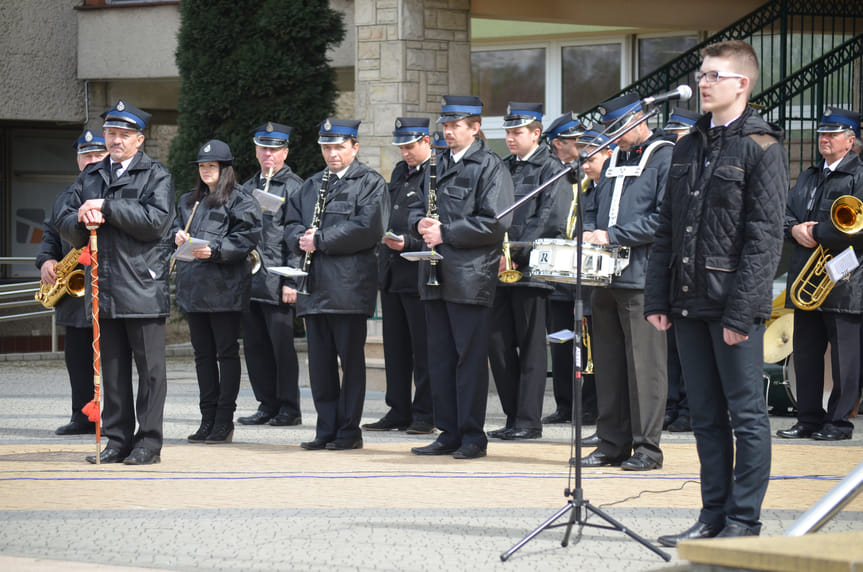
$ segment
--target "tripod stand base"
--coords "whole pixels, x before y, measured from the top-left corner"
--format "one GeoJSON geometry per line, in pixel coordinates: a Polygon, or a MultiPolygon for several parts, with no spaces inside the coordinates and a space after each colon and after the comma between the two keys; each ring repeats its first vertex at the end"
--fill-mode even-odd
{"type": "Polygon", "coordinates": [[[561,544],[564,548],[568,545],[573,525],[588,526],[610,530],[616,530],[624,533],[661,557],[666,562],[670,560],[671,556],[658,548],[642,537],[587,501],[581,501],[571,500],[537,528],[500,556],[501,560],[505,562],[508,558],[523,546],[546,529],[557,528],[566,525],[566,530],[561,544]],[[596,524],[587,522],[587,516],[586,512],[594,513],[609,524],[596,524]],[[567,523],[553,524],[569,511],[572,511],[567,523]],[[582,508],[586,511],[582,519],[582,508]]]}

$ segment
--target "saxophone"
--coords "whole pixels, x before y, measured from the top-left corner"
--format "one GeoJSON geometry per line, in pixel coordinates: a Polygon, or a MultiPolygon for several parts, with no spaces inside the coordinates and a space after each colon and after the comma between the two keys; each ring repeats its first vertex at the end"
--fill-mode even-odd
{"type": "MultiPolygon", "coordinates": [[[[429,176],[428,199],[428,204],[427,217],[431,218],[435,220],[439,220],[439,215],[437,211],[436,185],[436,150],[433,148],[429,160],[429,176]]],[[[437,268],[438,260],[431,259],[428,278],[426,286],[440,286],[437,276],[437,268]]],[[[436,254],[433,247],[430,252],[436,254]]]]}
{"type": "Polygon", "coordinates": [[[56,280],[53,285],[40,281],[40,287],[34,298],[46,308],[53,308],[63,296],[67,294],[74,297],[83,297],[85,289],[85,278],[83,270],[77,269],[79,257],[84,249],[84,247],[70,250],[55,266],[56,280]]]}
{"type": "MultiPolygon", "coordinates": [[[[317,202],[314,210],[310,228],[317,229],[320,224],[324,212],[327,190],[328,181],[331,173],[328,167],[323,171],[322,180],[317,202]]],[[[301,277],[301,284],[297,292],[299,294],[308,295],[308,272],[311,265],[313,251],[305,252],[305,256],[302,269],[307,274],[301,277]]]]}

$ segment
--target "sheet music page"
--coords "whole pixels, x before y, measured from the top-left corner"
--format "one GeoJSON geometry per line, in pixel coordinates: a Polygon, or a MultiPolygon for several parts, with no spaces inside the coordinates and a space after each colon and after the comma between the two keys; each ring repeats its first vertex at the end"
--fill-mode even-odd
{"type": "Polygon", "coordinates": [[[202,239],[198,238],[190,237],[187,241],[182,244],[175,252],[172,257],[177,260],[184,261],[192,261],[195,259],[192,253],[193,250],[206,247],[209,245],[209,240],[202,239]]]}
{"type": "Polygon", "coordinates": [[[852,246],[849,246],[846,250],[835,256],[825,264],[828,276],[832,282],[836,282],[848,275],[852,271],[860,265],[852,246]]]}

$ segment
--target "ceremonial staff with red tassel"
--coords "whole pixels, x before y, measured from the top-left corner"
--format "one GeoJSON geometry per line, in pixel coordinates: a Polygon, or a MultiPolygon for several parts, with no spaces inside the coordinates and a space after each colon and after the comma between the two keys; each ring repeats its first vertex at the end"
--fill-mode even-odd
{"type": "Polygon", "coordinates": [[[101,438],[101,370],[100,347],[99,310],[98,265],[97,230],[100,225],[87,225],[90,234],[89,243],[91,275],[92,317],[93,337],[92,348],[93,346],[94,399],[82,408],[82,412],[87,415],[88,419],[95,423],[96,445],[96,464],[100,464],[101,438]]]}

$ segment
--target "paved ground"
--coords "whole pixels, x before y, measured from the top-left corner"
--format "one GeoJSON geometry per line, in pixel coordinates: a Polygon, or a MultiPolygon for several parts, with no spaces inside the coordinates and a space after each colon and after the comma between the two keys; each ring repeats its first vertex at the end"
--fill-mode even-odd
{"type": "MultiPolygon", "coordinates": [[[[539,442],[490,443],[488,458],[471,461],[410,456],[409,448],[434,438],[397,433],[366,433],[365,449],[345,452],[305,452],[297,444],[313,437],[315,414],[307,387],[303,391],[304,425],[294,428],[238,427],[231,445],[190,445],[184,438],[198,426],[197,391],[191,358],[169,359],[169,387],[165,421],[166,441],[160,465],[142,468],[86,465],[82,457],[95,451],[93,437],[56,437],[52,430],[68,418],[68,388],[62,361],[0,361],[0,567],[5,570],[84,570],[115,570],[121,567],[179,570],[557,570],[576,566],[584,570],[652,570],[680,566],[674,550],[669,564],[621,532],[587,527],[562,549],[563,529],[546,530],[503,564],[499,556],[567,503],[563,491],[573,484],[567,461],[572,454],[569,426],[547,426],[539,442]]],[[[653,542],[658,535],[687,528],[698,514],[698,466],[691,434],[664,434],[665,467],[648,474],[625,473],[617,469],[593,469],[584,472],[584,497],[632,530],[653,542]]],[[[854,439],[840,444],[774,441],[773,479],[764,504],[764,535],[778,535],[863,459],[863,428],[859,423],[854,439]]],[[[863,530],[863,499],[858,499],[826,528],[830,531],[863,530]]],[[[364,419],[375,420],[386,411],[381,391],[368,392],[364,419]]],[[[238,403],[238,415],[252,413],[256,404],[245,377],[238,403]]],[[[487,429],[500,427],[504,420],[495,395],[490,395],[487,429]]],[[[791,425],[789,418],[773,418],[773,430],[791,425]]],[[[549,390],[545,411],[553,409],[549,390]]],[[[603,523],[592,515],[588,523],[603,523]]]]}

